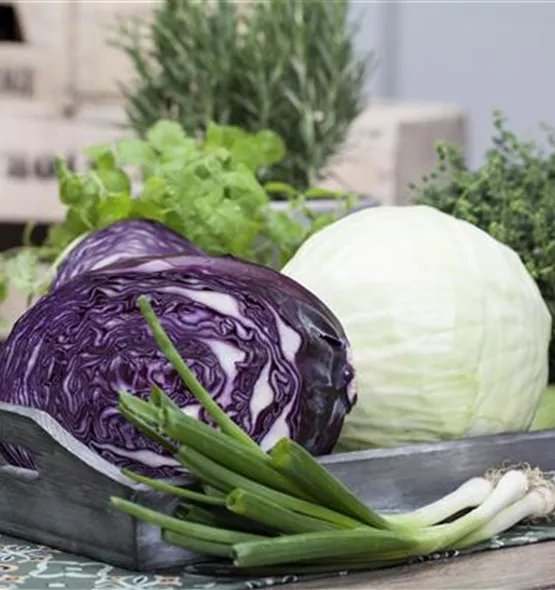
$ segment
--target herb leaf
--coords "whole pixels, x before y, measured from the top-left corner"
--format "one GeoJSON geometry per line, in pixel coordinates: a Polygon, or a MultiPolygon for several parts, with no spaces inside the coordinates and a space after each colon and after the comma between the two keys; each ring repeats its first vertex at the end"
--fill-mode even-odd
{"type": "MultiPolygon", "coordinates": [[[[85,233],[100,229],[117,221],[132,218],[144,218],[161,222],[187,238],[211,255],[229,255],[277,268],[284,265],[308,236],[336,219],[352,206],[351,201],[338,199],[337,211],[323,214],[311,210],[306,204],[306,196],[284,182],[261,185],[256,174],[260,168],[271,165],[283,157],[285,149],[282,140],[274,132],[263,130],[252,134],[238,128],[210,124],[206,140],[200,142],[186,135],[176,121],[160,120],[147,131],[144,138],[122,138],[113,145],[104,144],[92,146],[85,151],[92,165],[86,172],[73,172],[63,160],[56,160],[60,199],[67,208],[64,222],[51,228],[43,245],[25,247],[10,256],[5,256],[0,271],[0,302],[11,285],[31,297],[43,290],[45,284],[41,269],[53,263],[69,244],[85,233]],[[270,195],[274,191],[286,196],[288,200],[280,210],[273,209],[270,195]]],[[[316,197],[328,192],[312,191],[316,197]]]]}

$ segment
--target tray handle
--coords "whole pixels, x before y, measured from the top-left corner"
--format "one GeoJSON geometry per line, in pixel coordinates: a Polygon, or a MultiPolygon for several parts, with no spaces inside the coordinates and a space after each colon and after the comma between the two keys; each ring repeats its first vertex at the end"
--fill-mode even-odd
{"type": "Polygon", "coordinates": [[[94,471],[96,475],[131,488],[137,488],[136,484],[121,474],[119,469],[107,461],[76,439],[61,426],[58,421],[44,411],[8,403],[0,402],[0,442],[23,447],[31,454],[38,465],[38,473],[32,470],[12,466],[3,461],[0,465],[0,475],[14,477],[22,481],[33,481],[40,477],[42,472],[48,473],[53,465],[58,464],[60,460],[71,461],[73,469],[90,472],[94,471]]]}

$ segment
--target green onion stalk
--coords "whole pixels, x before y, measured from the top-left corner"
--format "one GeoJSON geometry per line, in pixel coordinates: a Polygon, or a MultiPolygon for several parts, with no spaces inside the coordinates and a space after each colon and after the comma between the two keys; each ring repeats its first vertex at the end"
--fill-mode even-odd
{"type": "Polygon", "coordinates": [[[226,559],[240,572],[298,573],[373,568],[399,564],[411,558],[453,548],[467,548],[496,536],[523,520],[549,518],[555,507],[555,486],[546,474],[526,466],[500,469],[466,481],[451,493],[428,505],[403,514],[380,514],[362,501],[303,448],[291,439],[283,438],[268,452],[263,451],[252,438],[231,420],[200,383],[180,355],[145,296],[140,296],[139,307],[159,347],[191,393],[216,423],[215,428],[184,414],[162,389],[154,385],[147,402],[125,392],[119,392],[119,410],[136,428],[176,458],[199,481],[196,488],[156,480],[124,470],[124,474],[132,480],[181,499],[173,515],[164,514],[122,498],[110,498],[113,507],[133,517],[160,527],[164,541],[198,553],[226,559]]]}

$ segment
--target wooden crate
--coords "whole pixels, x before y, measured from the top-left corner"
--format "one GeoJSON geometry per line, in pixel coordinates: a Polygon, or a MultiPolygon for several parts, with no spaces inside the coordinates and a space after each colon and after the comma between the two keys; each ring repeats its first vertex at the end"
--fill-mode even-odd
{"type": "Polygon", "coordinates": [[[58,198],[58,188],[53,166],[55,156],[65,157],[75,168],[82,168],[86,163],[82,151],[89,145],[113,140],[121,136],[122,132],[113,112],[108,107],[94,111],[89,110],[86,114],[71,118],[61,116],[53,106],[44,103],[16,104],[6,102],[0,111],[0,127],[4,130],[0,137],[0,222],[25,222],[29,220],[40,222],[55,222],[61,220],[65,211],[58,198]]]}
{"type": "Polygon", "coordinates": [[[373,102],[368,107],[351,125],[345,143],[331,160],[323,174],[322,186],[331,190],[351,191],[375,199],[384,205],[405,205],[413,202],[415,196],[408,186],[412,183],[418,183],[424,175],[429,174],[436,161],[436,145],[438,141],[465,146],[465,117],[463,111],[455,106],[429,103],[373,102]]]}
{"type": "Polygon", "coordinates": [[[0,101],[13,100],[28,102],[37,101],[47,102],[56,106],[60,112],[67,109],[71,100],[71,53],[68,49],[70,40],[70,30],[69,26],[71,13],[69,2],[31,2],[20,0],[3,5],[1,15],[4,19],[3,38],[0,42],[0,101]]]}

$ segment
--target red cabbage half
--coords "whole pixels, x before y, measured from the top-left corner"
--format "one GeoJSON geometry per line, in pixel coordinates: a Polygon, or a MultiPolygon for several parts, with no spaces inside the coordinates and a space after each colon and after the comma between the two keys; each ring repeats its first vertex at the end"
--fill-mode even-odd
{"type": "MultiPolygon", "coordinates": [[[[230,417],[267,450],[282,436],[290,436],[315,455],[330,453],[338,437],[344,418],[355,402],[353,369],[350,363],[350,348],[340,323],[320,300],[289,278],[273,270],[231,258],[174,256],[170,257],[135,259],[79,275],[41,299],[16,323],[0,354],[1,401],[39,408],[54,416],[70,433],[115,465],[158,477],[175,476],[179,471],[172,457],[164,456],[156,444],[140,435],[117,411],[117,391],[122,389],[146,399],[153,382],[159,385],[189,414],[210,423],[209,417],[202,411],[159,350],[137,306],[138,295],[146,294],[162,323],[197,376],[230,417]]],[[[19,449],[3,448],[7,458],[12,464],[30,467],[29,458],[19,449]]]]}
{"type": "Polygon", "coordinates": [[[142,219],[132,219],[117,222],[100,230],[96,231],[77,241],[64,256],[57,269],[51,285],[52,289],[56,288],[70,279],[84,272],[96,269],[131,258],[150,256],[162,256],[178,254],[203,255],[203,251],[186,239],[164,225],[153,221],[142,219]]]}

